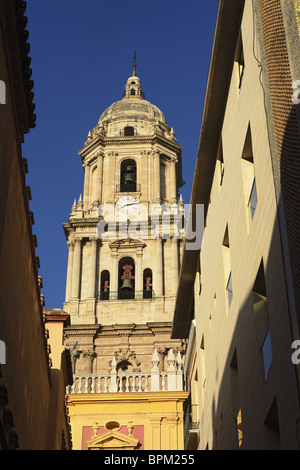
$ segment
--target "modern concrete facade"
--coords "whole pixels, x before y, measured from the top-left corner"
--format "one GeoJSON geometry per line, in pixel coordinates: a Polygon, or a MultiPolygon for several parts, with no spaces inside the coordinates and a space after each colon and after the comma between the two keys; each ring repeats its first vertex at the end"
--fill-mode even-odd
{"type": "Polygon", "coordinates": [[[65,329],[65,345],[72,351],[74,383],[68,390],[68,401],[75,449],[100,448],[129,448],[135,442],[134,449],[183,449],[183,404],[187,396],[185,392],[182,367],[186,342],[170,339],[178,281],[183,228],[177,223],[183,219],[183,204],[178,194],[182,185],[181,148],[160,109],[146,100],[134,65],[133,74],[128,79],[122,99],[114,103],[103,112],[96,126],[89,134],[80,154],[84,170],[84,195],[74,202],[68,222],[63,225],[69,248],[65,303],[63,309],[70,315],[71,325],[65,329]],[[95,439],[90,443],[91,433],[84,432],[94,426],[97,421],[95,439]],[[126,438],[129,420],[134,441],[126,438]],[[119,423],[112,428],[111,422],[119,423]]]}
{"type": "Polygon", "coordinates": [[[299,101],[295,82],[299,77],[299,5],[293,1],[235,0],[221,1],[216,26],[191,202],[205,205],[205,228],[202,248],[199,252],[184,250],[176,304],[172,337],[189,339],[184,372],[189,376],[191,396],[186,418],[185,448],[222,450],[299,449],[299,365],[292,358],[294,341],[299,340],[299,194],[299,101]]]}

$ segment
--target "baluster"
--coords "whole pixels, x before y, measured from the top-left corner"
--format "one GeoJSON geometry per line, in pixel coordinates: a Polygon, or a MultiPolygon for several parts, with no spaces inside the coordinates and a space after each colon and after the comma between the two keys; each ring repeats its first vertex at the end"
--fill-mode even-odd
{"type": "Polygon", "coordinates": [[[108,387],[107,383],[108,379],[106,375],[104,378],[104,393],[108,393],[108,387]]]}
{"type": "Polygon", "coordinates": [[[162,373],[161,375],[162,379],[162,391],[166,391],[165,386],[166,373],[162,373]]]}
{"type": "Polygon", "coordinates": [[[139,375],[138,380],[138,392],[142,392],[142,379],[141,375],[139,375]]]}
{"type": "Polygon", "coordinates": [[[95,378],[96,377],[92,376],[91,387],[91,393],[95,393],[95,378]]]}
{"type": "Polygon", "coordinates": [[[85,386],[84,393],[88,393],[88,386],[89,378],[90,377],[86,376],[85,381],[85,386]]]}
{"type": "Polygon", "coordinates": [[[81,394],[82,392],[82,377],[80,377],[82,376],[78,377],[78,393],[81,394]]]}

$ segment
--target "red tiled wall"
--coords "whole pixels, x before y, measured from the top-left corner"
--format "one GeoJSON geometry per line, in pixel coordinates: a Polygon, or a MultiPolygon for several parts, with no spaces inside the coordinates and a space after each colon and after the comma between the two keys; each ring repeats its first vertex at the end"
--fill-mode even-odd
{"type": "Polygon", "coordinates": [[[294,283],[296,305],[299,325],[300,311],[300,252],[299,248],[300,236],[300,138],[295,106],[292,101],[293,92],[289,61],[280,1],[276,0],[259,0],[263,31],[263,35],[270,91],[272,108],[280,167],[281,188],[286,220],[288,240],[292,272],[294,283]]]}

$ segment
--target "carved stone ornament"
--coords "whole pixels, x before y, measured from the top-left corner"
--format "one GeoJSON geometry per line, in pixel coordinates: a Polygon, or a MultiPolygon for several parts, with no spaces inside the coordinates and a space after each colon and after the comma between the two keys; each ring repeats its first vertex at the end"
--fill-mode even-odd
{"type": "Polygon", "coordinates": [[[133,372],[140,372],[141,370],[139,366],[141,365],[141,362],[136,358],[136,354],[132,351],[129,349],[119,349],[119,350],[115,352],[115,357],[117,365],[122,363],[123,362],[128,362],[132,365],[133,369],[133,372]]]}

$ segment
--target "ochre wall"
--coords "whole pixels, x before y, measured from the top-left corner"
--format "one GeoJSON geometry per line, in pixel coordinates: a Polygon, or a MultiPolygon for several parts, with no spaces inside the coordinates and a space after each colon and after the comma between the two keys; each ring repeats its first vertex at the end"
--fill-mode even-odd
{"type": "Polygon", "coordinates": [[[133,428],[132,435],[142,441],[142,450],[184,450],[183,433],[183,404],[190,393],[184,392],[154,392],[152,393],[131,393],[83,394],[67,395],[67,402],[72,430],[73,450],[81,450],[86,448],[86,442],[92,435],[91,430],[96,421],[99,427],[98,435],[102,434],[105,424],[111,421],[117,421],[127,434],[128,423],[132,422],[133,428]]]}

